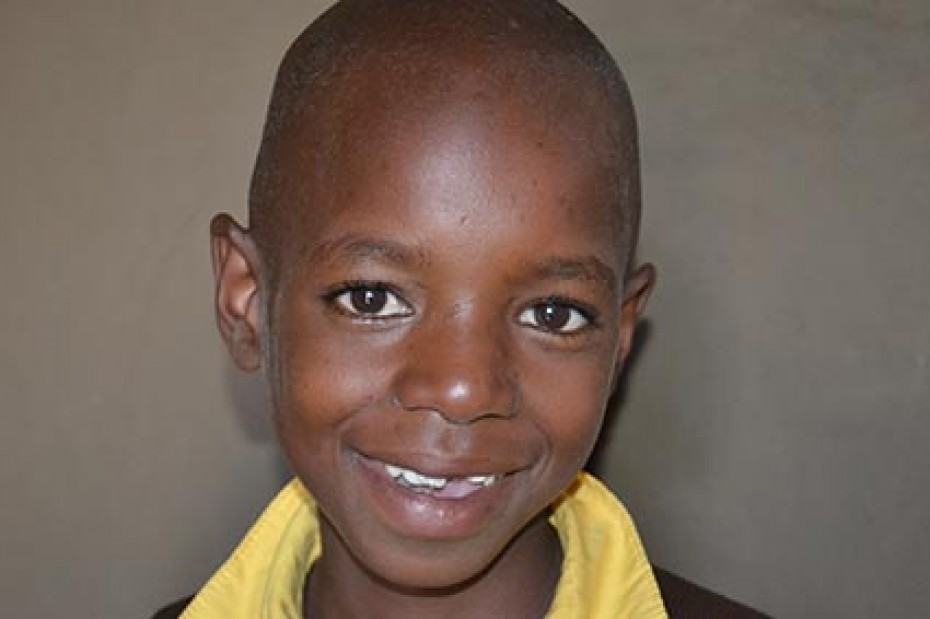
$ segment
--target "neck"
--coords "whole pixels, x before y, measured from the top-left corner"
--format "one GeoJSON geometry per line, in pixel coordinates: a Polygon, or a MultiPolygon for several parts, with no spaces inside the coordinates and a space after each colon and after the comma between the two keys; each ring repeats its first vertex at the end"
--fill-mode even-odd
{"type": "Polygon", "coordinates": [[[371,573],[350,554],[324,517],[321,522],[324,553],[312,569],[304,587],[304,615],[306,619],[354,618],[370,617],[374,608],[378,617],[412,619],[438,616],[447,619],[499,616],[532,619],[543,617],[550,606],[561,571],[562,551],[556,532],[548,523],[546,514],[542,514],[528,524],[487,569],[464,583],[441,589],[410,589],[397,586],[371,573]]]}

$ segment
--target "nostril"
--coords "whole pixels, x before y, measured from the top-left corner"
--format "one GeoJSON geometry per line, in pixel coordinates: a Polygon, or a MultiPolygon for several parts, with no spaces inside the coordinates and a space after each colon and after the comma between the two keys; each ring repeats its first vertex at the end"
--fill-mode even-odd
{"type": "Polygon", "coordinates": [[[400,410],[430,410],[452,422],[467,422],[486,417],[508,417],[512,415],[515,386],[502,378],[501,373],[487,372],[482,376],[467,375],[433,365],[428,367],[409,368],[396,376],[391,401],[400,410]]]}

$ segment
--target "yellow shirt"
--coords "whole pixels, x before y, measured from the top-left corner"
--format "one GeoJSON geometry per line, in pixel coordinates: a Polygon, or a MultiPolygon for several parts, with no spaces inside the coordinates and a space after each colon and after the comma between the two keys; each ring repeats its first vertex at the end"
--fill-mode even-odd
{"type": "MultiPolygon", "coordinates": [[[[667,617],[651,568],[629,515],[612,493],[593,477],[583,473],[556,502],[550,521],[558,533],[564,554],[561,576],[547,617],[551,619],[663,619],[667,617]]],[[[301,615],[303,586],[312,564],[321,554],[321,540],[315,502],[300,482],[295,479],[279,493],[228,560],[198,594],[182,615],[180,619],[299,619],[301,615]]]]}

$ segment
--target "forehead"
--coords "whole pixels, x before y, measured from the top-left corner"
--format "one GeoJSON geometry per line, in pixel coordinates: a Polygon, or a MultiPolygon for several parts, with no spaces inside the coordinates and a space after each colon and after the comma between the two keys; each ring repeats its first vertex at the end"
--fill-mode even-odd
{"type": "MultiPolygon", "coordinates": [[[[534,218],[534,208],[548,205],[553,220],[587,229],[591,242],[625,254],[620,244],[623,237],[622,190],[628,170],[613,157],[602,126],[592,120],[592,110],[535,102],[501,87],[491,88],[482,77],[463,72],[439,93],[400,88],[396,82],[385,84],[377,73],[361,83],[343,87],[324,109],[293,128],[279,146],[280,214],[286,235],[283,243],[304,246],[315,242],[316,233],[332,221],[384,216],[387,203],[417,203],[438,215],[443,213],[490,228],[515,218],[534,218]]],[[[545,232],[554,236],[565,231],[555,227],[545,232]]]]}

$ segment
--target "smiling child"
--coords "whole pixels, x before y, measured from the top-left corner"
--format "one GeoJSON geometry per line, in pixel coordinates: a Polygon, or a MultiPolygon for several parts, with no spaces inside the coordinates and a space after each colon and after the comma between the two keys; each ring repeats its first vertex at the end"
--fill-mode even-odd
{"type": "Polygon", "coordinates": [[[238,367],[266,376],[279,440],[296,474],[232,556],[181,615],[189,619],[242,618],[666,617],[655,579],[629,517],[612,494],[582,470],[598,435],[606,405],[630,348],[636,321],[654,283],[654,268],[632,264],[640,207],[636,127],[628,91],[615,62],[590,31],[559,4],[546,0],[345,0],[332,8],[306,30],[290,48],[278,73],[251,188],[248,229],[219,214],[211,227],[219,328],[238,367]]]}

